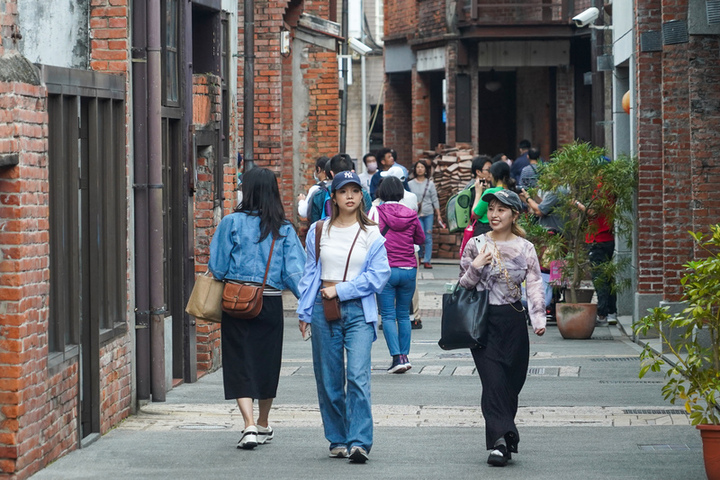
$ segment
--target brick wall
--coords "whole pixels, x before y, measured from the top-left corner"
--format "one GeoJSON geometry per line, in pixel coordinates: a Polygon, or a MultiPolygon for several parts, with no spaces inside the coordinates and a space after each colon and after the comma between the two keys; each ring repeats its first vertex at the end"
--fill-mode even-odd
{"type": "Polygon", "coordinates": [[[0,425],[0,471],[7,474],[35,471],[50,460],[47,453],[54,449],[65,452],[73,448],[75,426],[72,419],[76,406],[77,376],[62,384],[62,378],[76,370],[75,364],[49,379],[47,372],[47,330],[49,285],[47,175],[47,129],[46,92],[43,86],[21,82],[2,82],[0,86],[0,154],[18,154],[18,166],[0,169],[0,299],[0,341],[2,345],[0,373],[0,410],[2,414],[0,425]],[[53,412],[50,405],[57,405],[53,412]]]}
{"type": "Polygon", "coordinates": [[[128,69],[128,45],[129,40],[128,17],[128,0],[92,0],[90,11],[90,24],[91,38],[90,65],[92,70],[108,73],[126,73],[128,69]]]}
{"type": "MultiPolygon", "coordinates": [[[[720,151],[720,90],[715,80],[720,74],[720,64],[718,52],[720,52],[720,38],[716,36],[694,36],[690,45],[692,50],[689,61],[688,82],[690,89],[689,103],[691,110],[691,118],[690,122],[691,134],[692,169],[690,183],[695,186],[691,205],[693,229],[708,232],[708,225],[720,222],[720,209],[717,203],[717,193],[720,189],[720,164],[716,152],[720,151]]],[[[695,255],[706,255],[696,249],[695,255]]]]}
{"type": "MultiPolygon", "coordinates": [[[[270,168],[276,172],[281,183],[281,194],[287,217],[294,218],[295,200],[296,194],[312,183],[312,170],[316,158],[321,155],[333,155],[338,153],[339,137],[339,109],[338,71],[336,52],[309,45],[305,52],[292,52],[290,57],[285,59],[280,55],[279,32],[283,27],[287,1],[262,0],[255,3],[256,58],[255,63],[255,106],[254,153],[256,165],[270,168]],[[300,79],[293,78],[292,59],[293,55],[302,55],[302,80],[307,86],[309,111],[305,120],[297,126],[293,119],[293,82],[300,79]],[[299,154],[302,172],[310,171],[302,185],[295,185],[294,156],[299,154]],[[293,152],[293,134],[300,134],[303,140],[299,152],[293,152]]],[[[302,11],[327,18],[329,14],[328,1],[306,1],[302,11]]],[[[238,53],[241,59],[238,63],[238,98],[243,98],[243,44],[240,40],[238,53]]],[[[242,144],[244,107],[241,101],[238,106],[238,143],[242,144]]],[[[239,38],[244,38],[244,17],[241,4],[238,18],[239,38]]],[[[296,7],[288,12],[288,20],[295,21],[298,11],[296,7]]]]}
{"type": "Polygon", "coordinates": [[[445,2],[434,0],[417,0],[417,23],[416,36],[420,38],[429,39],[442,39],[447,32],[446,19],[446,7],[445,2]]]}
{"type": "MultiPolygon", "coordinates": [[[[132,103],[130,95],[129,54],[129,40],[130,36],[128,0],[92,0],[90,7],[90,69],[103,73],[124,75],[126,84],[126,115],[125,119],[126,131],[126,157],[127,161],[126,176],[130,178],[129,165],[131,161],[129,142],[132,137],[130,130],[132,126],[129,107],[132,103]]],[[[127,318],[127,333],[102,346],[100,350],[100,433],[104,434],[131,413],[132,406],[132,366],[134,362],[135,353],[132,348],[133,329],[131,325],[131,319],[127,318]]],[[[127,291],[131,292],[130,268],[126,277],[127,291]]],[[[127,265],[133,265],[133,259],[128,252],[127,265]]],[[[128,180],[128,198],[131,194],[132,182],[128,180]]],[[[129,208],[126,225],[132,225],[129,208]]],[[[129,303],[127,311],[131,311],[134,306],[129,303]]],[[[127,238],[127,245],[132,244],[132,238],[127,238]]],[[[133,297],[129,293],[128,302],[133,297]]]]}
{"type": "Polygon", "coordinates": [[[663,224],[664,220],[662,164],[662,89],[657,87],[662,84],[662,52],[643,52],[640,48],[640,40],[643,33],[661,30],[661,19],[659,15],[662,0],[650,0],[636,5],[636,17],[643,20],[636,23],[636,61],[635,96],[637,108],[636,130],[639,179],[637,198],[637,227],[638,233],[637,258],[637,289],[639,294],[663,294],[663,224]]]}
{"type": "Polygon", "coordinates": [[[414,37],[416,30],[416,16],[417,0],[389,0],[384,2],[384,40],[405,39],[414,37]]]}
{"type": "MultiPolygon", "coordinates": [[[[413,159],[418,158],[424,150],[434,149],[435,146],[430,145],[430,120],[431,112],[429,99],[430,95],[430,80],[427,76],[418,73],[415,67],[413,67],[411,84],[412,104],[412,110],[409,116],[412,124],[412,149],[409,156],[401,155],[399,147],[394,147],[398,152],[398,157],[408,162],[407,165],[411,165],[413,159]]],[[[385,119],[386,125],[389,123],[386,115],[385,119]]]]}
{"type": "MultiPolygon", "coordinates": [[[[214,170],[217,164],[215,153],[212,148],[206,147],[197,151],[195,192],[193,196],[195,263],[195,275],[206,273],[209,259],[209,248],[215,228],[221,217],[215,214],[215,193],[214,170]]],[[[196,129],[206,129],[215,130],[221,119],[221,94],[220,77],[210,74],[195,74],[193,78],[193,123],[196,129]]],[[[209,372],[217,370],[221,365],[220,324],[197,320],[196,327],[197,367],[199,372],[205,371],[209,372]]],[[[233,177],[231,188],[225,188],[225,201],[233,204],[236,197],[234,190],[235,181],[233,177]]],[[[231,171],[230,176],[235,177],[235,165],[229,165],[225,168],[231,171]]],[[[227,207],[223,204],[222,215],[229,213],[234,205],[227,207]]]]}

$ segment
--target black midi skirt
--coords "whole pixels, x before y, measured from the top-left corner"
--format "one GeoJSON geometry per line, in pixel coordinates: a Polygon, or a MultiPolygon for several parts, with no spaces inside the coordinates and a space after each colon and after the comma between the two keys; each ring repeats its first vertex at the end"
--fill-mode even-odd
{"type": "Polygon", "coordinates": [[[264,296],[262,309],[259,315],[252,319],[239,319],[231,317],[223,312],[221,330],[222,360],[225,399],[249,398],[258,399],[275,398],[280,374],[283,339],[283,308],[281,296],[264,296]]]}
{"type": "Polygon", "coordinates": [[[512,305],[490,306],[488,320],[488,342],[486,348],[471,350],[476,367],[482,383],[481,408],[486,426],[486,448],[491,449],[499,438],[505,437],[510,451],[516,452],[519,436],[515,421],[518,408],[518,398],[526,379],[529,360],[529,337],[525,314],[520,303],[520,301],[512,305]]]}

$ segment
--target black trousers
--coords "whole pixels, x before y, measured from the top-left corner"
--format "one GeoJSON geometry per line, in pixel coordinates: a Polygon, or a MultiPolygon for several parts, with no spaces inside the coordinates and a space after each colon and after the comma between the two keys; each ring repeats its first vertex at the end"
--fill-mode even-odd
{"type": "Polygon", "coordinates": [[[499,438],[506,437],[510,451],[515,451],[519,436],[515,421],[518,408],[518,398],[526,379],[529,360],[529,340],[525,314],[519,301],[512,305],[490,306],[488,322],[488,343],[486,348],[471,350],[482,385],[481,407],[486,426],[486,449],[492,449],[499,438]]]}
{"type": "Polygon", "coordinates": [[[615,288],[613,278],[608,278],[604,276],[598,267],[601,264],[612,260],[615,244],[614,240],[606,242],[597,242],[589,245],[589,258],[593,267],[592,272],[592,278],[598,300],[597,312],[599,316],[606,316],[617,312],[615,288]]]}

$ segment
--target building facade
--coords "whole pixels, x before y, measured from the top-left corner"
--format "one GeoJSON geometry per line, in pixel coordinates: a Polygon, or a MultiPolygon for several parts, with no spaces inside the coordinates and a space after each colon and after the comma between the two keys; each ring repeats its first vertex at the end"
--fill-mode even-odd
{"type": "Polygon", "coordinates": [[[0,251],[0,339],[3,359],[0,374],[0,473],[9,478],[25,478],[67,452],[89,444],[147,401],[164,401],[166,392],[177,382],[194,382],[201,372],[216,369],[221,363],[218,326],[198,322],[183,311],[197,272],[205,272],[213,229],[237,204],[238,167],[249,138],[252,164],[274,170],[278,177],[288,217],[296,222],[294,198],[310,184],[315,157],[337,153],[339,117],[337,39],[321,27],[334,20],[329,1],[145,0],[85,0],[47,3],[41,0],[1,0],[0,5],[0,251]],[[245,3],[254,7],[249,25],[255,49],[245,56],[245,3]],[[244,76],[246,59],[253,62],[254,74],[248,82],[244,76]],[[253,100],[252,116],[244,110],[246,89],[253,100]]]}
{"type": "Polygon", "coordinates": [[[438,144],[470,144],[476,152],[491,155],[503,153],[514,159],[520,139],[529,139],[545,158],[560,145],[581,137],[599,144],[605,144],[604,127],[596,122],[604,109],[604,74],[597,70],[593,55],[599,48],[597,36],[587,29],[578,29],[569,19],[591,5],[587,0],[515,3],[511,1],[489,4],[468,0],[450,3],[435,1],[387,0],[385,4],[385,143],[395,148],[401,158],[411,161],[424,150],[435,149],[438,144]]]}

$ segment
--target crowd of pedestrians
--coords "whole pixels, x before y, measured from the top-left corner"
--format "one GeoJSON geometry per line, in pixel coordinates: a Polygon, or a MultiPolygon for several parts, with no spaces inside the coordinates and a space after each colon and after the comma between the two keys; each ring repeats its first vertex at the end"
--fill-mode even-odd
{"type": "MultiPolygon", "coordinates": [[[[346,154],[317,158],[313,172],[315,184],[297,198],[298,215],[310,222],[303,248],[296,232],[285,216],[275,174],[266,168],[254,168],[243,176],[241,204],[218,225],[211,244],[209,268],[216,279],[265,286],[262,310],[255,319],[239,319],[223,314],[222,331],[223,379],[226,399],[235,399],[246,423],[237,448],[252,449],[272,440],[275,435],[268,418],[279,380],[283,335],[282,289],[289,289],[298,299],[299,331],[311,344],[318,400],[330,457],[347,458],[356,463],[366,463],[373,445],[373,426],[371,402],[371,347],[382,328],[390,359],[387,373],[400,374],[412,368],[409,358],[412,328],[420,328],[417,294],[418,267],[432,268],[433,226],[444,226],[430,164],[421,159],[408,171],[390,148],[363,156],[364,173],[357,174],[352,159],[346,154]],[[253,414],[253,401],[258,400],[259,416],[255,419],[253,414]]],[[[481,405],[486,424],[487,463],[503,467],[518,450],[520,435],[515,424],[519,395],[526,378],[529,355],[528,323],[537,336],[545,333],[548,281],[534,249],[517,220],[526,211],[551,233],[562,234],[562,220],[552,211],[564,187],[548,192],[536,192],[540,152],[524,139],[519,146],[520,156],[513,162],[504,155],[475,157],[471,167],[472,220],[462,246],[458,283],[464,288],[488,291],[488,345],[471,350],[482,385],[481,405]]],[[[598,228],[588,242],[593,265],[611,258],[614,245],[611,228],[603,218],[594,218],[598,228]]],[[[599,321],[606,322],[616,314],[612,284],[598,287],[599,321]]]]}

